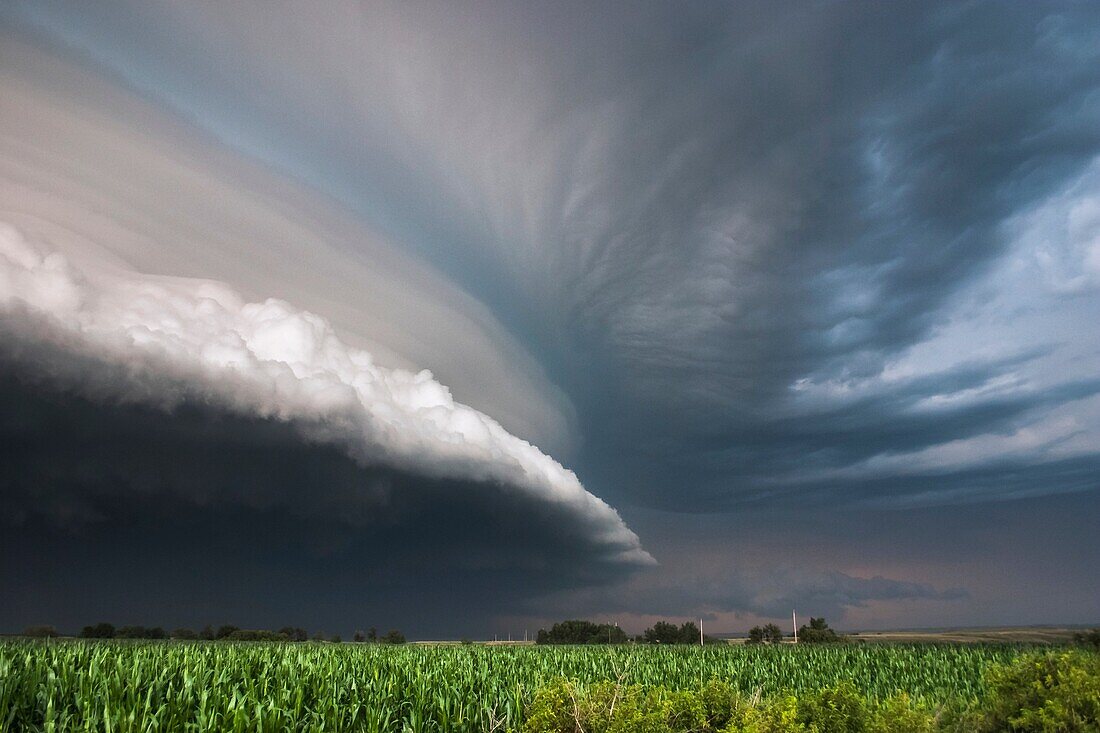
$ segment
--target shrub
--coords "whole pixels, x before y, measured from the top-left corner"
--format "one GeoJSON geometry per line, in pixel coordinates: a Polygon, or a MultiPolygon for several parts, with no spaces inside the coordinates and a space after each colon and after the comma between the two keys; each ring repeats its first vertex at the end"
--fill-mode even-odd
{"type": "Polygon", "coordinates": [[[843,682],[833,687],[828,687],[814,694],[809,694],[799,698],[797,705],[797,722],[809,730],[858,733],[867,730],[870,716],[864,698],[851,682],[843,682]]]}
{"type": "Polygon", "coordinates": [[[568,680],[561,679],[539,690],[531,704],[524,727],[525,733],[574,733],[580,729],[588,733],[666,733],[671,730],[670,721],[681,718],[686,727],[679,730],[694,730],[706,720],[699,698],[692,692],[670,694],[661,687],[644,688],[637,685],[621,685],[610,682],[599,682],[583,690],[568,680]]]}
{"type": "Polygon", "coordinates": [[[740,697],[728,682],[717,680],[711,680],[701,689],[700,696],[706,720],[705,730],[719,730],[724,728],[739,715],[744,705],[740,697]]]}
{"type": "Polygon", "coordinates": [[[931,712],[915,706],[907,694],[902,693],[888,699],[878,706],[868,729],[871,733],[893,733],[897,732],[914,733],[929,733],[935,729],[935,717],[931,712]]]}
{"type": "Polygon", "coordinates": [[[1025,656],[1008,665],[992,667],[986,674],[986,685],[989,693],[970,720],[964,719],[964,723],[979,731],[999,731],[1004,730],[1046,732],[1100,731],[1100,656],[1073,651],[1025,656]]]}
{"type": "Polygon", "coordinates": [[[906,695],[895,696],[878,705],[868,702],[855,686],[847,682],[798,696],[784,695],[762,700],[746,700],[736,693],[727,682],[713,680],[698,690],[671,691],[660,686],[621,685],[610,682],[602,682],[583,688],[571,681],[560,679],[538,691],[529,707],[524,729],[525,733],[623,733],[641,731],[652,733],[926,733],[933,730],[934,718],[930,712],[915,706],[906,695]]]}

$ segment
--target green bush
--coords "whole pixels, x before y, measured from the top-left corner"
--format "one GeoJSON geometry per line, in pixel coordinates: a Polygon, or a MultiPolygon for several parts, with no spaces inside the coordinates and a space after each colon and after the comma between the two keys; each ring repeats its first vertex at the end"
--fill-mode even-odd
{"type": "Polygon", "coordinates": [[[537,691],[529,708],[524,733],[628,733],[930,733],[935,730],[975,733],[1014,731],[1025,733],[1097,733],[1100,729],[1100,656],[1079,650],[1024,655],[1010,664],[992,666],[985,675],[985,693],[968,706],[932,711],[902,693],[877,702],[848,681],[816,690],[761,699],[745,699],[726,682],[713,680],[700,689],[671,690],[659,685],[643,686],[601,682],[585,687],[563,679],[537,691]]]}
{"type": "Polygon", "coordinates": [[[797,706],[797,721],[805,729],[811,731],[826,731],[840,733],[862,733],[868,729],[870,716],[865,699],[851,682],[843,682],[834,687],[826,688],[815,694],[807,695],[799,699],[797,706]]]}
{"type": "Polygon", "coordinates": [[[1100,731],[1100,656],[1074,651],[1063,651],[1023,657],[1008,665],[992,667],[986,674],[987,694],[971,717],[963,717],[960,726],[979,731],[1001,731],[1006,730],[1042,733],[1100,731]]]}
{"type": "Polygon", "coordinates": [[[712,681],[699,690],[671,691],[659,686],[621,685],[606,681],[585,688],[566,680],[559,680],[537,692],[528,710],[524,733],[574,733],[579,730],[591,733],[775,733],[917,733],[933,730],[933,714],[913,705],[908,696],[900,695],[879,704],[871,703],[849,682],[799,696],[779,696],[764,700],[745,700],[725,682],[712,681]]]}
{"type": "Polygon", "coordinates": [[[670,692],[662,687],[644,687],[640,685],[622,685],[612,682],[600,682],[583,689],[573,682],[562,679],[538,691],[530,706],[524,728],[525,733],[574,733],[580,729],[588,733],[667,733],[674,730],[690,731],[707,730],[705,707],[700,696],[690,691],[670,692]]]}
{"type": "Polygon", "coordinates": [[[907,733],[929,733],[936,728],[936,717],[928,711],[915,706],[909,695],[902,693],[886,700],[878,706],[867,730],[873,733],[892,733],[903,730],[907,733]]]}

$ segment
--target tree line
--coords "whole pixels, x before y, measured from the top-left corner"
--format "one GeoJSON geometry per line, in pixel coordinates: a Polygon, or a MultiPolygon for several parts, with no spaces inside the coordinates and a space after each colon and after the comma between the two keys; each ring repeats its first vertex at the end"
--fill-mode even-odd
{"type": "MultiPolygon", "coordinates": [[[[574,619],[555,623],[549,630],[539,629],[536,639],[536,644],[567,644],[576,645],[636,643],[640,644],[667,645],[700,644],[700,628],[693,622],[686,622],[678,626],[666,621],[660,621],[634,637],[630,637],[617,625],[574,619]]],[[[824,618],[811,618],[809,624],[801,626],[798,631],[798,642],[810,644],[843,642],[848,638],[838,634],[830,628],[824,618]]],[[[748,633],[747,644],[776,644],[784,642],[784,634],[777,625],[771,623],[764,626],[754,626],[748,633]]],[[[703,643],[724,643],[719,638],[704,636],[703,643]]]]}
{"type": "MultiPolygon", "coordinates": [[[[801,626],[797,633],[797,643],[804,644],[836,643],[847,641],[848,637],[838,634],[829,627],[825,619],[811,617],[809,624],[801,626]]],[[[770,623],[764,626],[755,626],[749,631],[746,643],[751,644],[774,644],[783,643],[784,635],[781,629],[774,623],[770,623]]]]}
{"type": "MultiPolygon", "coordinates": [[[[317,631],[311,636],[301,627],[285,626],[276,631],[263,629],[243,629],[234,625],[222,625],[215,628],[209,624],[199,631],[183,627],[167,632],[161,627],[149,627],[134,625],[116,627],[110,623],[103,622],[83,627],[79,635],[83,639],[160,639],[226,641],[265,641],[304,642],[308,640],[341,643],[341,635],[329,635],[322,631],[317,631]]],[[[406,637],[399,630],[392,630],[380,636],[376,628],[372,627],[368,632],[356,631],[352,641],[365,643],[406,644],[406,637]]],[[[54,626],[38,625],[24,628],[23,636],[39,638],[57,637],[61,635],[54,626]]]]}
{"type": "Polygon", "coordinates": [[[720,639],[708,636],[701,636],[699,627],[693,622],[687,622],[679,626],[665,621],[659,621],[642,633],[630,638],[619,626],[612,624],[601,624],[585,620],[574,619],[555,623],[549,630],[539,629],[536,638],[536,644],[548,645],[553,644],[623,644],[628,643],[673,645],[678,644],[699,644],[701,638],[707,643],[723,643],[720,639]]]}

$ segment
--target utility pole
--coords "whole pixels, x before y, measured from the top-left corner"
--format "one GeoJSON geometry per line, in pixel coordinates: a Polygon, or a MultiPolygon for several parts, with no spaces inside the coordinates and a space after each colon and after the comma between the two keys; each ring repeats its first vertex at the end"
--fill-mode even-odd
{"type": "Polygon", "coordinates": [[[792,623],[794,634],[794,641],[797,645],[798,641],[798,631],[796,614],[794,610],[792,610],[792,623]]]}

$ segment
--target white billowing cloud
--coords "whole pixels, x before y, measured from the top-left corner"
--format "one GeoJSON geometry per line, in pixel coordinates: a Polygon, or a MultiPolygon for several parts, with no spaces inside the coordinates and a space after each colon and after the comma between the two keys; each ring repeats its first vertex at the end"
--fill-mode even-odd
{"type": "Polygon", "coordinates": [[[0,322],[6,322],[5,338],[59,345],[66,352],[122,369],[122,384],[88,386],[61,364],[45,365],[54,377],[77,382],[74,387],[100,392],[92,397],[149,402],[165,408],[185,397],[203,399],[239,413],[292,422],[308,440],[337,444],[362,465],[381,465],[432,477],[492,482],[566,510],[611,560],[642,565],[653,561],[613,509],[585,490],[575,475],[529,443],[508,433],[494,419],[454,400],[448,389],[425,370],[416,372],[378,366],[369,352],[346,345],[324,318],[274,298],[251,303],[226,284],[198,279],[143,275],[120,266],[75,265],[63,255],[32,244],[15,228],[0,222],[0,322]],[[155,386],[160,378],[183,388],[159,392],[155,386]]]}
{"type": "Polygon", "coordinates": [[[380,365],[410,369],[428,365],[461,401],[493,416],[510,432],[536,444],[560,460],[568,458],[577,438],[573,406],[524,346],[506,329],[489,309],[426,262],[403,251],[403,242],[307,187],[235,153],[139,95],[86,68],[0,31],[0,219],[64,254],[72,263],[114,261],[140,271],[230,282],[248,299],[276,294],[326,318],[350,345],[370,351],[380,365]]]}

